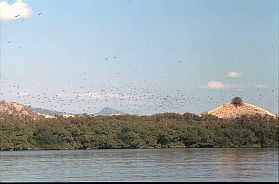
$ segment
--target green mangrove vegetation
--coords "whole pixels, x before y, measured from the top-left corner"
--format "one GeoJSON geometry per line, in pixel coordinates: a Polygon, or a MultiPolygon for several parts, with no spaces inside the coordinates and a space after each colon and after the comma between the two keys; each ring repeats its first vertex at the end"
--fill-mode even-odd
{"type": "Polygon", "coordinates": [[[110,116],[93,116],[85,115],[67,118],[59,117],[52,119],[46,119],[34,120],[27,118],[21,119],[11,116],[0,115],[0,150],[29,150],[52,149],[103,149],[126,148],[160,148],[183,147],[189,148],[196,147],[278,147],[278,118],[255,116],[248,117],[244,116],[236,119],[221,119],[208,115],[199,116],[191,113],[180,114],[172,113],[164,113],[147,116],[126,115],[110,116]]]}

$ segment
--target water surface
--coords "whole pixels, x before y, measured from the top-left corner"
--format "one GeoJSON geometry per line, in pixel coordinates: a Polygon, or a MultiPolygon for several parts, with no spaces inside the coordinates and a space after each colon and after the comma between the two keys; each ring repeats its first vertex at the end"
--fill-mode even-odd
{"type": "Polygon", "coordinates": [[[206,148],[202,149],[198,148],[185,149],[121,149],[99,150],[37,151],[14,151],[0,152],[0,181],[278,181],[278,152],[277,148],[228,148],[224,149],[220,148],[206,148]]]}

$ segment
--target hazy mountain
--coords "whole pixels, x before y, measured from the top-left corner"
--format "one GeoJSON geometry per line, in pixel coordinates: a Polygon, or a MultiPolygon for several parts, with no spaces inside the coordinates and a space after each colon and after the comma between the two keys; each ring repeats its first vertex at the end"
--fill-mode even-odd
{"type": "Polygon", "coordinates": [[[46,109],[42,108],[37,108],[29,106],[26,106],[32,110],[41,114],[52,116],[57,116],[55,115],[61,116],[65,114],[67,114],[62,112],[46,109]]]}
{"type": "Polygon", "coordinates": [[[124,112],[117,110],[116,110],[112,108],[107,107],[103,108],[99,113],[98,111],[97,115],[101,115],[106,116],[117,114],[126,114],[124,112]]]}

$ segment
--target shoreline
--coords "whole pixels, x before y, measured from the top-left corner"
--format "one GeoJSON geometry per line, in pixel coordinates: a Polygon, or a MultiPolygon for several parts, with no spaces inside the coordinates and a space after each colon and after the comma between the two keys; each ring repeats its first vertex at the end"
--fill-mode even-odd
{"type": "Polygon", "coordinates": [[[279,152],[279,146],[273,147],[264,147],[256,146],[252,146],[250,147],[173,147],[155,148],[105,148],[87,149],[32,149],[26,150],[28,149],[22,150],[0,150],[0,154],[2,152],[14,152],[27,151],[25,152],[32,151],[83,151],[100,150],[149,150],[154,149],[158,150],[165,149],[253,149],[257,148],[261,149],[272,148],[277,148],[279,152]]]}

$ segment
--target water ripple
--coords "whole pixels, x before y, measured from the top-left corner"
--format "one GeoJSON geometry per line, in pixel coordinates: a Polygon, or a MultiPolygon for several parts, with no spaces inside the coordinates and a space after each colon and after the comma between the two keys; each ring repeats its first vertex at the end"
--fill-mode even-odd
{"type": "Polygon", "coordinates": [[[28,151],[6,152],[0,152],[0,181],[99,181],[278,181],[278,149],[264,148],[222,149],[218,148],[212,149],[196,149],[139,149],[135,150],[131,149],[121,150],[78,150],[56,151],[28,151]]]}

